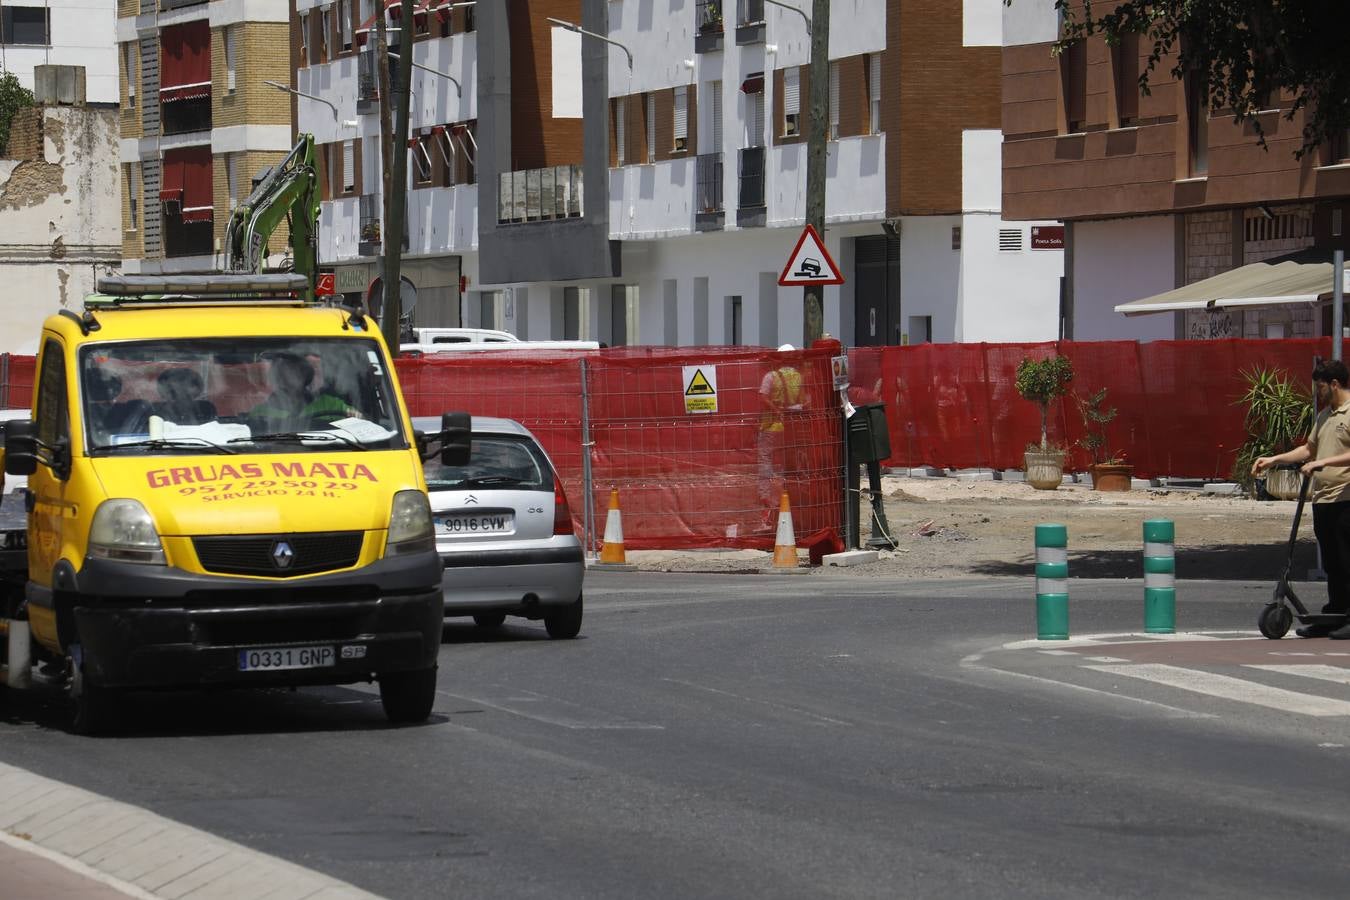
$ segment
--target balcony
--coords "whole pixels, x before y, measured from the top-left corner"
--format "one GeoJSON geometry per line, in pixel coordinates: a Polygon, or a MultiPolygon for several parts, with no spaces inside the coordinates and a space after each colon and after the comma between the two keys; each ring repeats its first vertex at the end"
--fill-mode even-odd
{"type": "Polygon", "coordinates": [[[739,170],[737,224],[741,227],[764,227],[766,220],[765,185],[765,147],[752,147],[739,150],[739,170]]]}
{"type": "Polygon", "coordinates": [[[513,224],[583,217],[583,203],[584,183],[583,166],[575,165],[499,173],[498,224],[513,224]]]}
{"type": "Polygon", "coordinates": [[[197,5],[205,5],[208,0],[161,0],[158,8],[162,11],[167,11],[197,5]]]}
{"type": "Polygon", "coordinates": [[[697,158],[695,229],[700,232],[721,230],[724,226],[723,187],[724,168],[722,159],[723,153],[700,154],[697,158]]]}
{"type": "Polygon", "coordinates": [[[737,15],[735,37],[736,44],[743,45],[764,42],[766,29],[764,0],[737,0],[737,15]]]}
{"type": "Polygon", "coordinates": [[[379,255],[382,249],[381,234],[381,211],[375,194],[364,194],[359,199],[358,255],[367,257],[379,255]]]}
{"type": "Polygon", "coordinates": [[[695,53],[715,52],[722,49],[724,27],[722,7],[725,0],[696,0],[696,18],[695,53]]]}
{"type": "MultiPolygon", "coordinates": [[[[362,50],[358,55],[358,81],[357,114],[369,114],[377,112],[379,91],[378,76],[374,50],[368,48],[362,50]]],[[[391,59],[391,63],[397,62],[391,59]]]]}

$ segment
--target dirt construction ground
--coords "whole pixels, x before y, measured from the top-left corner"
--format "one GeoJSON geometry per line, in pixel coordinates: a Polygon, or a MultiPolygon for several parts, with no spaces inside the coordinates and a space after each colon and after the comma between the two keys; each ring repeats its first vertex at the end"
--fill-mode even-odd
{"type": "MultiPolygon", "coordinates": [[[[829,567],[828,572],[858,577],[1030,576],[1033,572],[1034,525],[1053,521],[1067,525],[1071,578],[1141,578],[1142,524],[1147,519],[1171,519],[1175,524],[1178,578],[1274,581],[1284,566],[1295,501],[1261,501],[1189,488],[1154,488],[1115,493],[1094,492],[1086,485],[1065,485],[1054,491],[1042,491],[1020,482],[962,480],[955,477],[883,477],[884,507],[897,550],[881,552],[878,562],[846,568],[829,567]]],[[[770,554],[758,551],[629,551],[627,560],[651,571],[758,571],[769,564],[770,554]]],[[[1303,514],[1294,560],[1294,579],[1303,581],[1316,563],[1310,507],[1303,514]]],[[[871,535],[864,523],[863,539],[871,535]]]]}

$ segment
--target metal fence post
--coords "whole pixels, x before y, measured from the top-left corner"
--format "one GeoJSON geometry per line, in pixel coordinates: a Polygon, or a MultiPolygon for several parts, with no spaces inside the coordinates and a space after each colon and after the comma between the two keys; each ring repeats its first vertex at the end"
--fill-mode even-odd
{"type": "Polygon", "coordinates": [[[584,551],[587,558],[594,558],[595,534],[593,503],[592,442],[589,419],[589,388],[587,359],[579,359],[581,388],[581,432],[583,472],[583,537],[584,551]]]}
{"type": "Polygon", "coordinates": [[[10,354],[6,352],[0,355],[0,391],[5,407],[11,407],[9,378],[10,372],[10,354]]]}

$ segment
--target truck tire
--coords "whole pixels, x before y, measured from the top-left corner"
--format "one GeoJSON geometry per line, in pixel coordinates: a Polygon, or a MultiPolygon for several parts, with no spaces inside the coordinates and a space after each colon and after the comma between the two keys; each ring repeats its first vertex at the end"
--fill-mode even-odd
{"type": "Polygon", "coordinates": [[[583,600],[581,594],[573,603],[555,612],[551,612],[545,615],[544,622],[548,635],[554,639],[572,639],[578,637],[583,617],[583,600]]]}
{"type": "Polygon", "coordinates": [[[378,678],[381,702],[388,720],[395,724],[415,724],[424,722],[429,716],[434,703],[437,680],[437,666],[428,669],[413,671],[380,674],[378,678]]]}
{"type": "Polygon", "coordinates": [[[69,690],[71,705],[71,732],[83,736],[95,736],[108,732],[115,718],[115,710],[116,696],[114,692],[100,686],[89,683],[80,668],[76,667],[72,675],[69,690]]]}

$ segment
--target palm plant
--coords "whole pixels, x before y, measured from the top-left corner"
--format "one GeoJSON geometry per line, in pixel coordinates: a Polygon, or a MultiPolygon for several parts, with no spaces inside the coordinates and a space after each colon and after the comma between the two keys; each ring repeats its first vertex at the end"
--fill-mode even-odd
{"type": "Polygon", "coordinates": [[[1233,479],[1249,490],[1252,486],[1251,466],[1257,458],[1283,453],[1296,447],[1310,431],[1314,415],[1311,394],[1283,370],[1276,368],[1265,369],[1254,367],[1240,373],[1246,385],[1246,392],[1235,402],[1246,407],[1244,422],[1247,439],[1237,451],[1233,479]]]}

